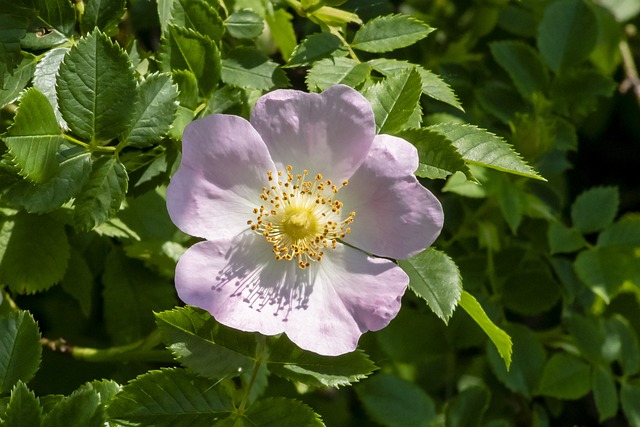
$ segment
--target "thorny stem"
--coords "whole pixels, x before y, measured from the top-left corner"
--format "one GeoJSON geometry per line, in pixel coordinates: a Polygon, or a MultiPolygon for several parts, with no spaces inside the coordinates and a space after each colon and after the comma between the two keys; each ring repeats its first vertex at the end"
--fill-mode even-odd
{"type": "Polygon", "coordinates": [[[619,42],[619,49],[621,53],[626,79],[620,84],[620,92],[625,93],[632,88],[639,106],[640,106],[640,80],[635,62],[631,50],[627,41],[624,40],[619,42]]]}
{"type": "Polygon", "coordinates": [[[55,351],[68,354],[77,359],[93,362],[135,361],[164,362],[169,362],[174,360],[171,354],[165,350],[154,349],[157,345],[161,343],[161,336],[160,331],[156,329],[148,336],[140,340],[130,344],[102,349],[81,347],[69,345],[64,339],[51,340],[46,338],[41,338],[41,344],[55,351]]]}
{"type": "Polygon", "coordinates": [[[256,350],[256,358],[252,373],[246,388],[240,404],[238,408],[238,413],[241,414],[243,413],[248,402],[250,393],[253,386],[257,377],[258,373],[263,361],[266,359],[266,338],[264,335],[260,335],[258,346],[256,350]]]}

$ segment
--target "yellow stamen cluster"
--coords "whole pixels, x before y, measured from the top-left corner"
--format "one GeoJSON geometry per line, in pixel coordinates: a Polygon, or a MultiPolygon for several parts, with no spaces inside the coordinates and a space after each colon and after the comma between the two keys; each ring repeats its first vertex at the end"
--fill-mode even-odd
{"type": "Polygon", "coordinates": [[[270,185],[263,187],[261,195],[262,203],[259,207],[252,209],[256,219],[246,221],[251,229],[265,237],[267,241],[273,244],[273,251],[277,260],[296,260],[301,269],[309,267],[312,261],[321,261],[327,248],[336,248],[337,240],[343,238],[352,230],[347,226],[354,221],[355,212],[351,212],[343,218],[341,211],[343,203],[333,198],[340,189],[349,184],[346,180],[338,186],[318,173],[313,180],[308,179],[309,174],[307,170],[295,175],[292,172],[292,167],[288,164],[286,171],[268,172],[267,177],[270,185]]]}

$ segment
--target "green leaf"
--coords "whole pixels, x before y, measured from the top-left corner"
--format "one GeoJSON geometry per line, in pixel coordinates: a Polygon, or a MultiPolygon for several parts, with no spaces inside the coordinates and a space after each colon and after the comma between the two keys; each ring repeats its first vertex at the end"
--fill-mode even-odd
{"type": "Polygon", "coordinates": [[[162,40],[159,54],[160,62],[160,69],[165,72],[170,72],[174,70],[186,70],[191,72],[197,79],[200,94],[205,97],[209,97],[220,80],[221,66],[220,53],[214,41],[194,31],[169,24],[167,32],[162,40]]]}
{"type": "Polygon", "coordinates": [[[304,383],[313,387],[334,387],[345,386],[364,378],[376,368],[366,354],[359,350],[336,357],[323,356],[310,352],[301,350],[290,341],[283,334],[268,346],[271,352],[268,362],[268,369],[273,373],[281,377],[304,383]]]}
{"type": "Polygon", "coordinates": [[[0,225],[0,283],[19,293],[33,293],[45,290],[57,283],[62,279],[66,270],[70,253],[70,248],[63,224],[56,221],[47,216],[39,216],[20,213],[0,225]]]}
{"type": "Polygon", "coordinates": [[[620,290],[626,281],[630,281],[634,283],[640,283],[640,255],[629,249],[613,246],[586,250],[579,253],[574,263],[575,270],[579,278],[595,293],[601,297],[608,303],[620,290]]]}
{"type": "Polygon", "coordinates": [[[138,262],[125,257],[119,249],[113,249],[106,258],[102,279],[104,286],[104,315],[107,332],[112,336],[115,343],[122,344],[128,343],[141,338],[149,333],[154,327],[153,311],[160,311],[175,305],[175,291],[170,282],[161,279],[146,269],[138,262]]]}
{"type": "Polygon", "coordinates": [[[25,36],[28,27],[35,16],[35,10],[17,5],[12,2],[7,1],[0,4],[0,87],[4,87],[4,78],[6,72],[11,72],[22,60],[20,41],[25,36]]]}
{"type": "Polygon", "coordinates": [[[157,325],[162,334],[168,349],[176,356],[177,360],[196,374],[210,378],[222,378],[240,375],[244,372],[250,371],[254,364],[253,360],[241,354],[215,343],[212,335],[216,324],[211,316],[191,307],[184,307],[155,314],[157,325]]]}
{"type": "Polygon", "coordinates": [[[369,88],[364,95],[371,103],[373,110],[377,127],[377,133],[393,133],[401,130],[403,126],[409,119],[417,108],[419,108],[419,101],[421,93],[420,87],[421,83],[419,74],[415,69],[401,72],[382,81],[369,88]]]}
{"type": "Polygon", "coordinates": [[[599,421],[601,422],[614,416],[615,416],[618,410],[618,398],[615,381],[613,376],[609,369],[604,367],[601,365],[595,365],[593,371],[592,375],[593,393],[596,406],[599,416],[599,421]]]}
{"type": "Polygon", "coordinates": [[[640,427],[640,407],[638,403],[640,400],[640,383],[623,382],[620,391],[620,399],[623,412],[630,426],[635,427],[640,427]]]}
{"type": "Polygon", "coordinates": [[[604,229],[598,236],[597,243],[597,247],[618,246],[640,247],[640,214],[627,214],[618,221],[604,229]]]}
{"type": "Polygon", "coordinates": [[[535,179],[546,181],[515,152],[512,147],[501,138],[485,130],[468,124],[440,123],[427,128],[445,136],[450,140],[460,153],[466,162],[535,179]]]}
{"type": "Polygon", "coordinates": [[[612,224],[615,217],[618,211],[619,203],[619,194],[617,188],[613,187],[595,187],[585,191],[578,196],[571,207],[571,215],[574,227],[584,233],[589,233],[599,231],[612,224]]]}
{"type": "Polygon", "coordinates": [[[276,45],[280,49],[281,57],[288,62],[296,46],[297,42],[296,36],[292,21],[294,17],[283,8],[275,10],[272,14],[268,12],[265,17],[268,26],[272,37],[276,45]]]}
{"type": "Polygon", "coordinates": [[[212,381],[198,377],[182,369],[174,368],[147,372],[123,387],[122,391],[116,395],[109,405],[107,411],[109,420],[130,425],[147,425],[176,427],[202,425],[210,425],[217,419],[227,414],[232,408],[231,401],[212,381]]]}
{"type": "Polygon", "coordinates": [[[577,64],[587,58],[597,43],[597,32],[593,30],[597,27],[597,19],[590,6],[582,0],[560,0],[549,5],[546,9],[538,27],[537,38],[538,48],[543,59],[552,70],[557,73],[568,66],[577,64]]]}
{"type": "Polygon", "coordinates": [[[589,365],[577,357],[567,353],[559,353],[552,356],[546,363],[542,374],[537,392],[538,394],[559,399],[575,400],[580,398],[588,393],[591,388],[591,370],[589,365]]]}
{"type": "Polygon", "coordinates": [[[81,16],[80,29],[83,34],[91,32],[96,27],[103,32],[110,35],[114,35],[117,31],[121,20],[125,12],[125,6],[126,0],[90,0],[84,3],[84,12],[81,16]]]}
{"type": "Polygon", "coordinates": [[[482,307],[472,295],[463,290],[459,304],[473,319],[483,330],[491,340],[497,349],[501,357],[504,360],[507,371],[511,363],[512,349],[512,341],[508,334],[494,324],[485,313],[482,307]]]}
{"type": "Polygon", "coordinates": [[[430,71],[419,67],[418,70],[422,80],[422,90],[427,96],[450,105],[463,112],[464,110],[456,95],[451,88],[441,77],[430,71]]]}
{"type": "Polygon", "coordinates": [[[553,81],[550,92],[550,96],[555,109],[558,113],[569,117],[574,121],[582,120],[597,109],[599,98],[612,96],[617,85],[612,78],[594,69],[588,68],[573,69],[558,76],[553,81]]]}
{"type": "Polygon", "coordinates": [[[65,275],[61,283],[63,290],[73,297],[79,304],[83,315],[88,318],[91,312],[93,297],[93,287],[94,279],[93,274],[82,254],[72,248],[68,267],[65,275]]]}
{"type": "Polygon", "coordinates": [[[417,148],[420,161],[419,167],[415,173],[418,177],[433,179],[443,179],[459,171],[464,173],[468,180],[476,180],[461,156],[448,138],[442,135],[425,128],[420,129],[407,129],[399,132],[396,135],[412,143],[417,148]]]}
{"type": "MultiPolygon", "coordinates": [[[[602,364],[607,360],[603,357],[604,339],[604,332],[603,323],[600,319],[590,316],[582,316],[577,314],[573,314],[566,319],[566,325],[568,330],[580,352],[580,356],[588,360],[593,365],[602,364]]],[[[613,359],[613,356],[606,358],[613,359]]]]}
{"type": "Polygon", "coordinates": [[[112,213],[118,210],[125,196],[128,185],[128,177],[124,166],[113,156],[103,156],[94,161],[93,168],[89,177],[75,201],[74,219],[77,227],[83,230],[90,230],[109,219],[112,213]]]}
{"type": "Polygon", "coordinates": [[[21,92],[26,86],[33,76],[36,68],[37,58],[30,54],[25,53],[24,57],[12,74],[7,72],[4,78],[4,85],[0,84],[0,107],[10,103],[17,99],[21,92]]]}
{"type": "Polygon", "coordinates": [[[571,253],[576,252],[586,246],[586,242],[578,229],[573,228],[569,228],[560,222],[551,222],[547,234],[551,254],[564,253],[571,253]]]}
{"type": "Polygon", "coordinates": [[[612,359],[617,360],[625,375],[630,376],[637,374],[640,370],[640,345],[637,334],[627,319],[618,314],[616,314],[604,322],[605,328],[606,344],[603,348],[603,352],[605,352],[608,360],[612,359]]]}
{"type": "Polygon", "coordinates": [[[33,86],[45,95],[53,107],[55,115],[60,125],[66,129],[67,127],[66,123],[63,119],[59,110],[56,89],[56,77],[61,64],[66,54],[71,49],[67,48],[56,48],[48,51],[45,55],[39,62],[36,68],[33,80],[33,86]]]}
{"type": "Polygon", "coordinates": [[[12,185],[5,195],[6,199],[25,208],[28,212],[35,213],[49,212],[58,208],[78,193],[90,175],[91,169],[91,153],[82,147],[62,148],[58,151],[59,169],[58,173],[47,181],[43,183],[35,185],[26,180],[22,180],[12,185]]]}
{"type": "Polygon", "coordinates": [[[21,103],[12,125],[3,139],[16,166],[20,167],[20,174],[32,181],[38,183],[43,182],[55,175],[58,170],[58,163],[56,159],[56,153],[63,140],[62,133],[54,114],[53,109],[45,96],[36,89],[31,88],[22,97],[21,103]]]}
{"type": "Polygon", "coordinates": [[[464,390],[448,403],[445,412],[445,427],[469,427],[480,426],[484,415],[489,405],[491,395],[488,389],[483,385],[474,385],[464,390]]]}
{"type": "Polygon", "coordinates": [[[264,23],[261,17],[256,13],[249,9],[245,10],[241,10],[233,13],[225,20],[224,25],[227,32],[233,37],[239,39],[255,39],[261,34],[264,28],[264,23]]]}
{"type": "Polygon", "coordinates": [[[428,427],[436,415],[435,403],[421,388],[414,384],[394,375],[382,374],[377,375],[358,385],[355,389],[357,394],[371,418],[384,426],[393,427],[428,427]]]}
{"type": "Polygon", "coordinates": [[[487,348],[488,359],[492,370],[498,379],[510,390],[520,394],[530,399],[533,393],[537,388],[544,366],[546,358],[546,352],[542,343],[535,333],[525,326],[515,323],[510,323],[505,325],[505,330],[513,340],[514,351],[512,362],[508,371],[495,348],[488,343],[487,348]]]}
{"type": "Polygon", "coordinates": [[[550,272],[545,262],[537,260],[520,264],[505,280],[503,291],[503,299],[505,307],[514,312],[519,314],[532,316],[550,310],[561,298],[561,286],[556,281],[550,272]]]}
{"type": "Polygon", "coordinates": [[[493,56],[497,63],[508,73],[519,92],[526,99],[532,99],[532,96],[535,92],[546,93],[549,85],[549,75],[536,50],[524,43],[519,41],[500,41],[489,44],[493,56]]]}
{"type": "Polygon", "coordinates": [[[459,110],[464,111],[457,97],[449,85],[442,80],[439,76],[432,72],[425,69],[421,66],[404,61],[384,58],[376,58],[368,62],[375,70],[387,77],[392,76],[401,71],[414,68],[420,73],[422,93],[432,98],[450,105],[459,110]]]}
{"type": "Polygon", "coordinates": [[[180,1],[170,0],[173,4],[173,10],[171,16],[171,23],[178,27],[182,27],[192,30],[201,35],[207,37],[212,41],[217,42],[221,40],[223,32],[223,21],[214,7],[206,0],[178,0],[180,1]]]}
{"type": "MultiPolygon", "coordinates": [[[[340,49],[342,43],[338,37],[328,32],[322,32],[320,33],[314,33],[310,35],[302,42],[296,46],[287,64],[287,67],[297,67],[310,65],[319,60],[330,57],[340,49]]],[[[344,52],[342,49],[338,52],[344,52]]]]}
{"type": "Polygon", "coordinates": [[[67,37],[72,36],[75,24],[75,12],[70,0],[36,0],[36,6],[38,9],[38,20],[48,29],[55,29],[67,37]]]}
{"type": "Polygon", "coordinates": [[[46,427],[67,427],[73,425],[87,427],[103,427],[105,424],[105,418],[104,409],[101,403],[99,394],[91,388],[83,387],[73,392],[72,394],[56,404],[46,416],[43,425],[46,427]]]}
{"type": "Polygon", "coordinates": [[[0,317],[0,353],[0,393],[7,392],[20,381],[25,382],[32,378],[39,366],[42,350],[40,343],[40,333],[37,325],[31,314],[25,310],[11,313],[5,317],[0,317]]]}
{"type": "Polygon", "coordinates": [[[242,88],[251,88],[265,91],[273,89],[277,87],[284,87],[289,86],[288,78],[281,68],[256,48],[241,46],[232,50],[227,57],[222,60],[222,79],[225,83],[242,88]]]}
{"type": "Polygon", "coordinates": [[[94,142],[110,141],[122,133],[132,113],[134,106],[129,97],[135,90],[135,82],[131,65],[127,55],[104,34],[96,30],[72,47],[60,66],[57,79],[57,93],[60,112],[72,131],[84,139],[94,142]]]}
{"type": "Polygon", "coordinates": [[[434,30],[423,22],[413,17],[406,15],[389,15],[374,18],[365,24],[357,31],[351,44],[352,48],[364,51],[377,53],[382,52],[386,52],[409,46],[424,38],[434,30]]]}
{"type": "Polygon", "coordinates": [[[430,248],[407,260],[400,260],[399,264],[408,275],[410,279],[409,287],[420,297],[424,299],[433,312],[447,324],[460,299],[462,291],[462,280],[458,267],[446,253],[430,248]]]}
{"type": "Polygon", "coordinates": [[[240,417],[236,418],[232,417],[214,426],[216,427],[253,427],[257,426],[266,427],[297,427],[301,426],[310,427],[320,427],[324,425],[319,415],[305,404],[296,400],[279,397],[271,397],[259,401],[248,408],[240,417]]]}
{"type": "Polygon", "coordinates": [[[332,57],[318,60],[309,71],[306,77],[306,83],[309,91],[322,91],[336,84],[344,84],[353,87],[357,86],[366,80],[371,71],[370,66],[366,63],[359,63],[352,59],[339,57],[332,57]]]}
{"type": "Polygon", "coordinates": [[[7,408],[2,417],[3,419],[0,423],[0,425],[10,427],[39,427],[42,423],[42,408],[40,405],[39,400],[35,395],[23,382],[19,380],[11,391],[11,396],[7,408]]]}
{"type": "Polygon", "coordinates": [[[137,88],[137,101],[135,109],[126,130],[121,138],[130,146],[143,147],[159,142],[169,130],[176,114],[177,108],[178,86],[172,83],[171,77],[166,74],[151,74],[137,88]]]}

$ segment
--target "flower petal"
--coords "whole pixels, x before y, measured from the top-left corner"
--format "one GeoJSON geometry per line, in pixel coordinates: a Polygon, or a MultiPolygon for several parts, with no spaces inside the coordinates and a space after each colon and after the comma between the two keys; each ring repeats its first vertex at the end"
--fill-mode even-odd
{"type": "Polygon", "coordinates": [[[259,332],[266,335],[272,335],[284,332],[293,311],[304,309],[311,289],[308,272],[300,270],[295,262],[277,261],[272,253],[272,246],[261,235],[250,232],[241,234],[232,239],[200,242],[188,249],[182,256],[177,264],[175,281],[178,294],[183,302],[208,310],[217,321],[230,327],[244,331],[259,332]]]}
{"type": "Polygon", "coordinates": [[[251,115],[251,123],[263,138],[277,166],[282,170],[288,165],[293,165],[294,173],[307,169],[313,175],[319,173],[338,182],[349,178],[361,164],[370,148],[375,134],[375,123],[371,106],[363,96],[348,86],[336,85],[319,94],[311,94],[293,90],[277,90],[265,95],[258,100],[251,115]]]}
{"type": "Polygon", "coordinates": [[[245,119],[229,115],[211,115],[188,124],[184,132],[182,161],[179,168],[172,178],[167,191],[167,207],[172,220],[183,232],[196,236],[211,239],[233,237],[247,228],[246,221],[252,218],[252,209],[262,204],[259,196],[263,187],[267,182],[267,170],[275,171],[275,166],[261,137],[245,119]]]}
{"type": "Polygon", "coordinates": [[[387,135],[377,135],[364,163],[349,181],[349,185],[338,193],[337,198],[344,203],[343,212],[356,211],[355,221],[350,225],[351,232],[344,240],[350,244],[376,255],[398,259],[408,258],[422,251],[432,244],[440,233],[444,219],[441,205],[432,193],[420,184],[413,174],[418,165],[418,156],[415,147],[403,139],[387,135]]]}
{"type": "Polygon", "coordinates": [[[406,289],[409,279],[402,269],[389,260],[371,257],[358,250],[339,244],[336,249],[327,251],[322,261],[316,264],[316,273],[312,291],[309,295],[306,309],[293,312],[286,328],[287,336],[300,347],[324,355],[333,356],[355,351],[360,336],[366,331],[383,329],[395,317],[401,307],[401,298],[406,289]]]}
{"type": "Polygon", "coordinates": [[[176,270],[176,288],[182,301],[209,311],[217,321],[230,327],[245,331],[255,331],[268,335],[285,332],[293,342],[302,348],[324,355],[338,355],[355,350],[360,335],[368,330],[377,330],[386,326],[399,310],[401,297],[408,283],[408,276],[391,261],[370,257],[359,251],[339,244],[335,250],[328,250],[322,261],[302,270],[298,268],[295,261],[276,261],[271,250],[272,246],[258,234],[244,233],[233,239],[201,242],[193,246],[180,258],[176,270]]]}

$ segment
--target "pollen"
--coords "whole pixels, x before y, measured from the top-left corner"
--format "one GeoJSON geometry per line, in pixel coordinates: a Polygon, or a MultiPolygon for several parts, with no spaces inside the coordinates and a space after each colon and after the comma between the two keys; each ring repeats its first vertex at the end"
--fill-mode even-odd
{"type": "Polygon", "coordinates": [[[351,232],[349,225],[355,220],[355,212],[342,213],[343,203],[335,198],[341,188],[349,183],[345,179],[339,187],[320,173],[310,177],[307,169],[294,175],[292,166],[286,165],[286,171],[268,171],[266,177],[270,187],[263,187],[260,197],[262,204],[252,210],[254,216],[246,222],[253,231],[263,236],[273,247],[273,252],[276,260],[295,261],[300,269],[308,268],[313,262],[320,262],[327,250],[336,248],[337,242],[351,232]]]}

